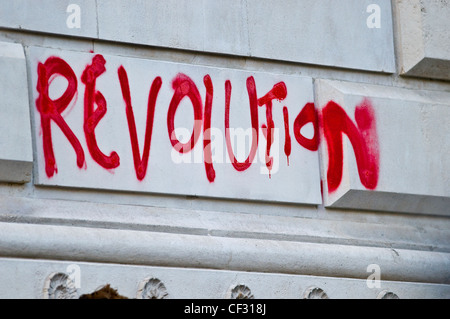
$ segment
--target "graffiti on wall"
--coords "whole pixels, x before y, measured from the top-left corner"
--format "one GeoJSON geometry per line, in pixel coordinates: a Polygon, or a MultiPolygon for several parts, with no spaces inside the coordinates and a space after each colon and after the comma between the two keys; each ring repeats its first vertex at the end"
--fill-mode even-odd
{"type": "Polygon", "coordinates": [[[276,136],[275,131],[280,128],[284,137],[282,147],[287,166],[291,166],[290,156],[295,148],[302,148],[310,152],[317,152],[322,142],[326,148],[328,156],[326,171],[328,191],[333,192],[337,190],[342,180],[344,159],[343,138],[347,137],[354,151],[361,184],[368,189],[376,189],[379,173],[379,153],[375,113],[370,100],[366,99],[356,106],[353,120],[340,105],[333,101],[318,109],[312,101],[308,101],[293,115],[289,105],[283,105],[290,92],[284,80],[272,84],[271,89],[263,92],[257,91],[257,83],[252,75],[247,76],[245,86],[247,101],[240,101],[240,108],[246,108],[250,115],[251,142],[245,159],[236,156],[230,131],[230,118],[232,99],[235,84],[227,78],[221,85],[214,84],[210,73],[203,74],[203,83],[195,82],[189,74],[180,72],[171,78],[166,78],[162,75],[155,76],[148,84],[149,88],[146,109],[146,122],[144,134],[137,131],[135,105],[131,94],[132,88],[126,66],[120,65],[114,69],[107,69],[107,58],[96,53],[78,76],[69,63],[59,56],[53,55],[37,63],[36,98],[36,109],[39,115],[45,171],[48,180],[58,174],[58,164],[54,153],[53,132],[56,128],[61,131],[75,154],[75,165],[80,169],[86,169],[86,153],[103,169],[113,171],[122,165],[122,154],[115,150],[105,153],[100,143],[97,128],[109,112],[121,112],[128,132],[128,141],[131,147],[135,178],[140,182],[147,178],[154,139],[159,137],[162,132],[155,136],[155,113],[159,108],[165,111],[165,132],[173,150],[181,154],[192,152],[197,147],[202,147],[205,178],[212,185],[218,182],[213,158],[211,117],[219,108],[224,115],[220,129],[224,133],[226,150],[230,164],[236,172],[245,172],[253,165],[263,137],[264,141],[264,164],[269,172],[268,181],[272,176],[275,156],[282,156],[272,150],[276,136]],[[194,116],[194,123],[188,140],[182,141],[177,137],[175,120],[181,101],[188,101],[194,116]],[[121,92],[122,101],[107,102],[107,98],[97,86],[97,82],[103,75],[113,72],[121,92]],[[83,115],[82,136],[76,134],[74,129],[65,120],[64,113],[75,99],[82,99],[83,115]],[[52,83],[56,77],[62,77],[68,83],[65,89],[56,99],[49,94],[52,83]],[[168,105],[161,105],[161,87],[165,84],[170,85],[172,94],[163,99],[169,101],[168,105]],[[274,112],[282,113],[282,122],[274,122],[274,112]],[[308,125],[312,128],[312,134],[305,136],[303,128],[308,125]],[[219,104],[215,95],[220,89],[224,98],[219,104]],[[122,106],[110,109],[109,103],[122,106]],[[266,115],[261,117],[260,110],[266,115]]]}

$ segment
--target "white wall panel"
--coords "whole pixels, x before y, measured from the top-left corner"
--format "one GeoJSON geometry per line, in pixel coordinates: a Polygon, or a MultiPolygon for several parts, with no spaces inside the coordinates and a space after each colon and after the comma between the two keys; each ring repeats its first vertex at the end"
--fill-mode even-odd
{"type": "Polygon", "coordinates": [[[449,27],[450,5],[449,1],[427,0],[422,0],[402,1],[396,0],[396,20],[398,31],[397,41],[399,58],[400,73],[409,76],[413,76],[446,80],[450,80],[450,34],[448,31],[449,27]]]}
{"type": "Polygon", "coordinates": [[[450,116],[450,94],[445,92],[421,91],[334,81],[317,81],[317,103],[322,113],[330,101],[334,101],[342,107],[366,141],[363,146],[373,144],[378,160],[378,177],[375,187],[365,187],[357,168],[362,166],[356,161],[355,146],[343,133],[343,167],[342,179],[337,189],[329,191],[330,179],[334,174],[330,170],[329,145],[323,136],[321,159],[323,169],[325,201],[327,206],[367,209],[449,215],[450,211],[450,168],[448,160],[450,153],[449,130],[450,116]],[[356,106],[360,107],[366,103],[371,104],[374,112],[373,125],[375,129],[373,136],[366,135],[355,120],[356,106]]]}
{"type": "Polygon", "coordinates": [[[31,181],[31,176],[33,160],[32,151],[30,118],[26,62],[22,45],[2,42],[0,42],[0,114],[0,181],[22,183],[31,181]]]}
{"type": "MultiPolygon", "coordinates": [[[[37,104],[32,106],[35,123],[34,129],[37,153],[37,184],[48,185],[173,194],[206,196],[227,198],[317,204],[321,204],[318,152],[306,149],[295,141],[293,133],[294,120],[306,104],[313,102],[313,87],[311,78],[199,66],[106,55],[106,72],[98,77],[96,88],[104,97],[107,103],[105,116],[95,128],[98,149],[109,157],[114,151],[120,158],[120,164],[112,169],[100,163],[92,154],[92,150],[87,144],[85,125],[91,125],[85,120],[86,94],[81,78],[86,65],[91,65],[94,54],[36,48],[30,48],[30,58],[33,101],[45,96],[36,90],[38,79],[38,65],[46,62],[49,57],[57,57],[67,62],[77,78],[78,88],[66,102],[67,109],[58,116],[75,136],[79,146],[73,146],[53,117],[51,121],[52,132],[44,131],[43,112],[39,112],[37,104]],[[211,116],[212,163],[215,171],[215,179],[210,180],[205,165],[206,161],[203,141],[206,116],[195,123],[192,104],[186,96],[182,99],[174,117],[177,138],[184,144],[189,140],[194,126],[198,126],[199,137],[193,149],[181,156],[172,146],[168,131],[169,109],[176,91],[172,86],[172,82],[180,72],[191,78],[199,92],[201,117],[206,105],[206,89],[203,83],[204,76],[210,75],[214,89],[211,116]],[[266,104],[256,105],[256,99],[262,99],[276,84],[285,84],[285,96],[273,99],[272,112],[275,125],[273,144],[270,152],[273,162],[270,172],[266,164],[267,143],[261,126],[267,125],[266,104]],[[135,129],[131,128],[117,71],[122,64],[128,75],[135,129]],[[152,136],[147,171],[144,178],[138,178],[135,157],[147,162],[143,157],[146,126],[152,126],[152,136]],[[162,83],[156,100],[153,123],[147,119],[147,103],[151,85],[156,77],[161,77],[162,83]],[[234,136],[230,132],[231,148],[226,144],[225,115],[225,83],[229,80],[231,84],[230,99],[230,129],[236,129],[234,136]],[[244,162],[248,157],[252,164],[243,170],[234,169],[230,159],[231,150],[239,161],[244,162]],[[255,116],[252,115],[246,81],[252,78],[257,92],[251,94],[256,109],[255,116]],[[285,151],[285,144],[289,137],[285,132],[284,105],[289,113],[288,129],[292,137],[290,142],[291,150],[289,156],[285,151]],[[139,152],[136,156],[132,148],[130,132],[137,132],[139,152]],[[252,118],[258,118],[258,134],[259,138],[252,138],[252,118]],[[45,155],[45,149],[51,142],[55,157],[45,155]],[[256,146],[253,159],[250,154],[252,145],[256,146]]],[[[67,81],[60,76],[53,81],[47,80],[50,99],[55,102],[67,89],[67,81]]]]}
{"type": "Polygon", "coordinates": [[[18,29],[80,37],[97,38],[97,18],[96,5],[95,1],[87,0],[41,0],[37,1],[23,0],[2,0],[0,8],[0,27],[18,29]]]}

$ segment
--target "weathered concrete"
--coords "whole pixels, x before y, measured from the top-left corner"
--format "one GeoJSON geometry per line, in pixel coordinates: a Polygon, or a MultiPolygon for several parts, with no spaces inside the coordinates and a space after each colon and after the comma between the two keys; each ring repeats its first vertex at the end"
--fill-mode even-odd
{"type": "Polygon", "coordinates": [[[1,9],[5,14],[0,14],[0,27],[93,38],[111,41],[206,52],[263,58],[302,63],[389,73],[395,73],[391,4],[389,0],[377,0],[377,16],[380,21],[379,28],[371,26],[367,21],[371,19],[370,0],[348,0],[344,3],[325,0],[315,2],[292,0],[280,2],[271,0],[259,1],[252,0],[186,1],[175,0],[165,1],[134,1],[132,7],[122,0],[74,1],[47,0],[43,1],[11,0],[3,0],[1,9]],[[79,9],[80,17],[79,28],[72,16],[75,12],[71,4],[75,4],[79,9]]]}
{"type": "MultiPolygon", "coordinates": [[[[0,43],[0,58],[1,92],[0,147],[0,198],[0,297],[10,298],[75,297],[109,283],[126,297],[139,297],[148,281],[163,282],[165,291],[155,292],[169,298],[229,298],[238,287],[256,298],[303,298],[308,291],[334,298],[380,298],[385,295],[403,298],[450,298],[449,128],[448,35],[448,0],[396,1],[382,0],[309,1],[229,0],[132,1],[3,0],[0,9],[0,43]],[[224,79],[232,81],[231,126],[250,126],[246,77],[255,76],[258,98],[279,81],[285,81],[289,95],[283,101],[273,100],[273,119],[279,131],[279,171],[271,177],[246,173],[238,182],[230,162],[223,171],[217,164],[217,184],[208,182],[201,151],[198,164],[171,166],[159,155],[170,155],[171,146],[167,128],[167,106],[174,93],[172,78],[180,71],[192,77],[205,102],[204,74],[210,73],[214,88],[212,124],[224,126],[224,79]],[[73,67],[79,87],[61,117],[75,133],[88,160],[77,167],[75,151],[54,119],[50,121],[58,171],[51,179],[43,169],[42,125],[37,106],[37,65],[51,55],[62,57],[73,67]],[[142,157],[150,85],[157,74],[164,82],[157,102],[150,160],[149,183],[137,181],[123,95],[118,76],[119,64],[128,72],[139,150],[142,157]],[[337,141],[343,140],[343,177],[334,192],[329,192],[327,170],[330,151],[324,125],[324,107],[331,100],[340,105],[326,120],[337,141]],[[96,81],[96,104],[85,98],[86,84],[79,78],[96,53],[107,57],[106,71],[96,81]],[[85,144],[93,128],[99,148],[107,155],[117,150],[126,173],[100,167],[85,144]],[[307,141],[314,135],[314,111],[306,113],[304,126],[294,132],[293,122],[306,102],[314,102],[318,110],[320,142],[307,141]],[[292,146],[289,167],[284,148],[283,106],[287,106],[292,146]],[[108,111],[95,126],[95,118],[85,119],[86,103],[101,117],[101,95],[105,98],[108,111]],[[358,156],[354,156],[354,141],[360,144],[358,156]],[[31,154],[30,137],[34,137],[35,152],[31,154]],[[14,160],[2,156],[12,151],[14,160]],[[36,169],[30,181],[31,165],[36,169]],[[394,64],[394,39],[397,59],[394,64]],[[22,184],[6,182],[14,179],[22,184]],[[31,110],[32,132],[29,127],[31,110]]],[[[174,124],[192,130],[193,115],[190,99],[182,99],[174,124]]],[[[50,99],[57,99],[68,86],[62,75],[48,78],[50,99]]],[[[259,127],[267,123],[267,108],[262,104],[259,109],[259,127]]],[[[263,151],[252,169],[265,169],[263,151]]],[[[261,151],[267,140],[260,131],[261,151]]],[[[331,187],[340,173],[336,169],[331,187]]]]}
{"type": "Polygon", "coordinates": [[[0,27],[15,29],[20,29],[47,33],[62,34],[69,36],[97,38],[97,22],[96,5],[95,1],[87,0],[79,0],[75,1],[67,0],[42,0],[38,1],[20,0],[3,0],[0,9],[0,27]],[[79,25],[73,14],[78,16],[79,12],[79,25]]]}
{"type": "Polygon", "coordinates": [[[361,183],[354,152],[355,147],[347,138],[343,139],[344,149],[343,177],[340,187],[334,192],[329,193],[327,185],[328,154],[326,143],[322,143],[321,159],[323,170],[325,202],[326,206],[406,212],[450,215],[450,169],[448,162],[450,151],[450,139],[441,137],[450,136],[449,124],[450,120],[450,94],[445,92],[417,91],[395,88],[334,81],[316,81],[317,106],[321,109],[331,100],[343,107],[354,122],[355,107],[369,99],[375,111],[376,127],[378,138],[379,164],[379,179],[375,190],[367,190],[361,183]]]}
{"type": "Polygon", "coordinates": [[[371,13],[367,12],[373,2],[368,0],[324,1],[305,1],[291,0],[287,1],[255,0],[247,0],[250,55],[272,59],[331,66],[391,73],[395,72],[394,52],[391,8],[390,1],[376,1],[379,10],[380,28],[371,28],[367,21],[371,13]]]}
{"type": "Polygon", "coordinates": [[[4,234],[0,239],[0,257],[35,258],[58,260],[70,260],[82,262],[117,263],[125,263],[131,265],[143,265],[188,268],[215,269],[335,277],[366,279],[368,265],[375,263],[382,269],[384,280],[450,284],[450,254],[438,252],[320,243],[293,241],[271,240],[163,233],[157,232],[84,227],[43,225],[0,222],[0,230],[4,234]],[[325,255],[328,262],[323,261],[325,255]]]}
{"type": "Polygon", "coordinates": [[[407,76],[413,76],[447,80],[450,80],[450,37],[449,28],[450,2],[446,1],[430,0],[396,0],[394,8],[396,8],[395,13],[398,32],[397,43],[399,59],[400,73],[407,76]]]}
{"type": "Polygon", "coordinates": [[[0,91],[0,127],[0,181],[22,183],[31,181],[32,167],[33,163],[29,104],[26,63],[22,45],[2,42],[0,42],[0,76],[1,80],[0,91]]]}
{"type": "MultiPolygon", "coordinates": [[[[10,258],[0,258],[0,268],[9,275],[0,277],[0,285],[9,289],[0,291],[0,298],[25,298],[38,299],[44,297],[44,288],[46,279],[52,274],[67,274],[74,283],[74,292],[71,298],[76,298],[82,294],[91,292],[108,283],[120,293],[129,298],[136,298],[141,283],[148,278],[155,278],[164,284],[167,299],[217,299],[227,298],[228,291],[237,285],[246,285],[255,299],[302,299],[306,290],[311,287],[319,287],[332,299],[376,299],[382,291],[386,290],[396,294],[400,299],[420,299],[439,298],[446,299],[450,297],[450,285],[419,283],[407,283],[384,280],[382,271],[380,286],[369,288],[365,279],[333,278],[329,277],[263,273],[163,267],[137,266],[114,264],[106,264],[70,261],[33,260],[10,258]]],[[[367,272],[368,277],[372,272],[367,272]]]]}
{"type": "Polygon", "coordinates": [[[366,23],[369,15],[366,11],[372,1],[348,0],[346,2],[316,1],[312,6],[310,1],[255,1],[251,0],[215,1],[166,1],[162,3],[155,1],[139,2],[139,5],[125,8],[121,1],[102,1],[98,1],[99,37],[108,40],[201,51],[271,59],[391,73],[395,72],[391,7],[390,2],[385,0],[377,2],[380,7],[381,28],[369,28],[366,23]]]}
{"type": "MultiPolygon", "coordinates": [[[[64,120],[78,139],[86,156],[86,167],[77,167],[75,152],[59,129],[54,129],[49,137],[52,141],[55,154],[57,171],[48,174],[44,148],[44,138],[38,134],[42,129],[41,120],[42,116],[33,104],[38,169],[36,183],[40,185],[48,185],[134,191],[152,193],[189,195],[240,199],[317,204],[321,203],[318,152],[312,152],[292,141],[291,153],[287,157],[284,150],[285,134],[283,107],[287,106],[290,115],[288,128],[292,132],[295,119],[305,104],[313,102],[313,86],[311,78],[220,68],[214,68],[106,55],[106,72],[99,77],[96,89],[103,94],[107,102],[107,112],[96,130],[98,145],[108,157],[114,150],[120,157],[120,164],[112,170],[100,165],[86,145],[84,126],[85,92],[82,88],[81,76],[86,66],[92,62],[94,54],[45,49],[33,47],[30,51],[30,60],[33,100],[38,99],[37,84],[37,62],[43,63],[51,56],[57,56],[65,60],[77,75],[79,84],[78,99],[74,100],[70,114],[64,115],[64,120]],[[192,102],[187,97],[183,99],[174,116],[175,136],[186,144],[193,132],[193,124],[200,137],[193,148],[181,155],[172,146],[168,131],[169,108],[175,91],[172,83],[180,72],[190,77],[199,92],[199,120],[194,121],[192,102]],[[151,149],[149,158],[145,159],[148,169],[142,179],[138,180],[130,138],[130,129],[117,69],[123,65],[128,75],[131,97],[140,151],[142,157],[146,124],[152,127],[151,149]],[[256,116],[252,114],[246,82],[249,78],[254,80],[256,98],[262,98],[278,84],[283,83],[286,91],[284,97],[270,99],[274,124],[274,136],[270,154],[273,160],[270,173],[266,165],[266,140],[260,127],[267,122],[264,104],[257,107],[255,99],[256,116]],[[215,178],[210,180],[204,163],[209,161],[204,158],[206,151],[203,140],[206,119],[201,118],[206,105],[206,91],[203,80],[206,75],[210,76],[214,91],[210,115],[211,155],[215,178]],[[152,122],[147,122],[147,101],[153,80],[159,76],[162,83],[155,104],[155,114],[152,122]],[[231,82],[229,119],[230,145],[226,144],[225,114],[225,81],[231,82]],[[243,162],[249,157],[251,165],[244,171],[239,171],[233,167],[230,153],[235,154],[238,161],[243,162]],[[252,122],[259,117],[258,135],[252,136],[252,122]],[[253,145],[255,151],[251,157],[253,145]]],[[[53,81],[49,90],[61,94],[67,85],[65,81],[53,81]]]]}

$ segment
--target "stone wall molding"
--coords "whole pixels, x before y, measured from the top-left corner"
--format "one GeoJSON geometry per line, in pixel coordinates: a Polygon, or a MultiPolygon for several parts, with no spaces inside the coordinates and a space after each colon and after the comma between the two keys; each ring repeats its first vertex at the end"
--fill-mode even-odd
{"type": "Polygon", "coordinates": [[[163,299],[168,298],[169,294],[163,282],[157,278],[151,277],[147,277],[139,283],[137,294],[137,299],[163,299]]]}
{"type": "Polygon", "coordinates": [[[101,229],[97,228],[9,223],[0,223],[0,231],[3,235],[0,240],[0,257],[38,258],[62,260],[121,263],[173,267],[186,267],[281,273],[366,279],[368,275],[366,271],[368,265],[376,261],[382,272],[383,280],[437,283],[450,284],[450,257],[447,253],[346,245],[280,241],[243,238],[232,238],[111,229],[101,229]],[[323,256],[327,256],[328,262],[324,263],[323,256]]]}
{"type": "Polygon", "coordinates": [[[43,299],[78,299],[78,293],[74,283],[68,275],[64,273],[58,272],[51,273],[45,280],[43,291],[43,299]]]}
{"type": "Polygon", "coordinates": [[[227,293],[226,298],[227,299],[254,299],[254,295],[252,294],[251,289],[247,286],[243,284],[238,284],[231,287],[230,288],[227,293]]]}

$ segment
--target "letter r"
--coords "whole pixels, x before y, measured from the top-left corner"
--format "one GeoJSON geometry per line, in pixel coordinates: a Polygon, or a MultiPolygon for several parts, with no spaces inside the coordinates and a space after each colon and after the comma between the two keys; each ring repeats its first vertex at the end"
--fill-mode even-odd
{"type": "Polygon", "coordinates": [[[51,127],[52,120],[57,124],[68,140],[74,149],[76,154],[78,167],[82,167],[85,162],[85,158],[83,149],[78,139],[64,120],[61,114],[71,102],[77,90],[77,79],[71,67],[63,60],[57,57],[49,57],[44,64],[38,63],[38,73],[37,90],[39,95],[36,101],[36,106],[41,116],[41,122],[46,173],[49,178],[53,176],[57,171],[56,162],[53,150],[51,127]],[[66,90],[57,100],[52,100],[49,96],[49,87],[54,75],[58,75],[62,76],[69,82],[66,90]]]}

